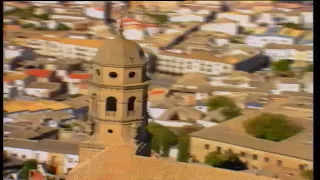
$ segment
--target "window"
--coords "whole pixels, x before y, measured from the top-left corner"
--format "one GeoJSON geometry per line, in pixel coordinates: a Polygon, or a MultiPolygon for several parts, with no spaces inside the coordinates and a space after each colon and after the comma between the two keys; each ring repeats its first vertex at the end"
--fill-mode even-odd
{"type": "Polygon", "coordinates": [[[136,97],[130,97],[128,101],[128,111],[133,111],[134,109],[134,105],[136,97]]]}
{"type": "Polygon", "coordinates": [[[258,158],[258,156],[257,155],[253,155],[253,160],[257,160],[258,158]]]}
{"type": "Polygon", "coordinates": [[[72,158],[68,158],[68,162],[71,163],[73,163],[73,159],[72,158]]]}
{"type": "Polygon", "coordinates": [[[221,152],[221,147],[219,146],[217,146],[216,150],[218,151],[216,152],[221,152]]]}
{"type": "Polygon", "coordinates": [[[111,78],[116,78],[117,77],[117,73],[115,72],[110,72],[109,75],[111,78]]]}
{"type": "Polygon", "coordinates": [[[210,148],[209,144],[205,144],[205,146],[204,146],[206,150],[209,150],[210,148]]]}
{"type": "Polygon", "coordinates": [[[98,75],[100,75],[100,70],[98,68],[96,71],[97,76],[98,75]]]}
{"type": "Polygon", "coordinates": [[[282,166],[282,161],[281,160],[277,160],[277,164],[278,166],[282,166]]]}
{"type": "Polygon", "coordinates": [[[245,155],[245,152],[241,152],[240,155],[242,157],[246,156],[245,155]]]}
{"type": "Polygon", "coordinates": [[[113,130],[112,129],[108,129],[107,133],[108,132],[109,133],[113,133],[113,130]]]}
{"type": "Polygon", "coordinates": [[[264,160],[265,162],[269,162],[269,158],[267,157],[265,157],[264,160]]]}
{"type": "Polygon", "coordinates": [[[22,155],[22,158],[25,159],[26,157],[26,155],[22,155]]]}
{"type": "Polygon", "coordinates": [[[112,97],[108,97],[106,101],[106,111],[116,111],[117,109],[117,102],[116,98],[112,97]]]}
{"type": "Polygon", "coordinates": [[[136,73],[134,72],[130,72],[129,75],[130,78],[136,77],[135,76],[136,73]]]}

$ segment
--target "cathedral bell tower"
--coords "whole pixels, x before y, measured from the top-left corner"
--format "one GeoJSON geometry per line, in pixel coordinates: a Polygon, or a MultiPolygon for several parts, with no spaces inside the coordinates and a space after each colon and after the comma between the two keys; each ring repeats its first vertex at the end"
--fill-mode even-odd
{"type": "Polygon", "coordinates": [[[136,138],[139,144],[139,139],[147,134],[146,127],[148,123],[147,110],[147,97],[149,80],[146,75],[146,63],[144,54],[142,48],[135,42],[125,39],[120,32],[115,39],[107,39],[97,53],[92,62],[92,77],[88,80],[89,90],[89,94],[91,97],[89,107],[88,122],[92,128],[92,134],[90,140],[86,143],[92,146],[80,146],[80,161],[82,161],[81,154],[88,154],[88,152],[84,153],[84,150],[93,151],[90,147],[94,147],[92,144],[98,145],[103,148],[114,145],[128,144],[133,142],[133,134],[137,134],[136,138]]]}

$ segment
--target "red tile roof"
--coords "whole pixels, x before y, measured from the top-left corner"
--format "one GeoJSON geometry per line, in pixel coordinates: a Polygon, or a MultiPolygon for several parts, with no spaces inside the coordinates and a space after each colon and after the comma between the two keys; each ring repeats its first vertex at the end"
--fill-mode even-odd
{"type": "Polygon", "coordinates": [[[32,172],[31,170],[31,175],[30,180],[45,180],[45,177],[39,172],[35,170],[33,170],[32,172]]]}
{"type": "Polygon", "coordinates": [[[42,77],[49,77],[53,71],[40,69],[29,69],[25,71],[25,73],[31,76],[42,77]]]}
{"type": "Polygon", "coordinates": [[[163,94],[167,91],[163,90],[153,90],[149,92],[149,95],[156,95],[163,94]]]}
{"type": "Polygon", "coordinates": [[[90,74],[81,74],[71,73],[70,75],[69,73],[69,78],[74,79],[88,79],[90,76],[90,74]]]}

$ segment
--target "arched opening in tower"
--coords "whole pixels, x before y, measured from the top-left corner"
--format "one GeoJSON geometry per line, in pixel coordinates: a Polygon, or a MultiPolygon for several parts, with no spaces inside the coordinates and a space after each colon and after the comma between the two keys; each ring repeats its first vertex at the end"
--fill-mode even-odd
{"type": "Polygon", "coordinates": [[[136,98],[137,97],[130,97],[128,101],[128,111],[134,111],[134,105],[136,98]]]}
{"type": "Polygon", "coordinates": [[[117,102],[116,98],[112,97],[108,97],[106,101],[106,111],[116,111],[117,109],[117,102]]]}

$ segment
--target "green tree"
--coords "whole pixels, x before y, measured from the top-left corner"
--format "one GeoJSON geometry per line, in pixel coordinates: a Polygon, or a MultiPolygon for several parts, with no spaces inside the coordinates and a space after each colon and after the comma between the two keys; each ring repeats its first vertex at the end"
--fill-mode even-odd
{"type": "Polygon", "coordinates": [[[303,177],[307,180],[313,180],[313,169],[308,170],[302,171],[302,173],[301,173],[303,177]]]}
{"type": "Polygon", "coordinates": [[[168,22],[169,20],[168,16],[163,14],[145,14],[153,18],[157,21],[158,24],[163,24],[168,22]]]}
{"type": "Polygon", "coordinates": [[[28,24],[24,24],[20,27],[25,28],[34,28],[35,26],[35,25],[31,23],[26,23],[28,24]]]}
{"type": "Polygon", "coordinates": [[[169,155],[169,151],[171,146],[175,145],[177,142],[177,138],[175,134],[166,127],[156,123],[150,123],[147,128],[149,132],[153,135],[152,146],[153,150],[157,152],[161,152],[159,151],[162,150],[163,156],[168,157],[169,155]]]}
{"type": "Polygon", "coordinates": [[[237,155],[231,152],[225,152],[223,153],[216,151],[208,154],[205,158],[205,163],[211,166],[221,168],[233,170],[243,170],[247,169],[247,165],[241,161],[237,155]]]}
{"type": "Polygon", "coordinates": [[[35,30],[40,30],[38,31],[42,30],[40,31],[48,30],[48,28],[43,26],[42,26],[35,27],[35,30]]]}
{"type": "Polygon", "coordinates": [[[179,137],[178,140],[178,155],[177,160],[181,162],[188,162],[189,156],[190,158],[189,153],[189,146],[190,140],[188,135],[186,134],[184,135],[179,137]]]}
{"type": "Polygon", "coordinates": [[[288,28],[299,30],[303,30],[303,26],[299,24],[292,23],[288,22],[290,23],[286,23],[282,24],[283,27],[288,28]]]}
{"type": "Polygon", "coordinates": [[[244,128],[245,128],[247,133],[252,135],[257,138],[264,139],[277,142],[288,138],[300,132],[303,128],[300,126],[295,124],[287,119],[286,116],[282,115],[268,113],[264,113],[254,118],[248,120],[243,123],[244,128]]]}
{"type": "Polygon", "coordinates": [[[274,62],[272,65],[272,70],[275,75],[280,76],[291,77],[295,74],[291,71],[291,62],[288,60],[282,59],[284,60],[279,60],[278,62],[274,62]]]}
{"type": "Polygon", "coordinates": [[[68,26],[62,23],[59,23],[57,27],[56,26],[56,30],[61,30],[62,31],[68,30],[72,29],[68,26]]]}
{"type": "Polygon", "coordinates": [[[309,72],[313,72],[313,64],[309,64],[311,65],[307,66],[306,71],[309,72]]]}
{"type": "Polygon", "coordinates": [[[18,176],[18,179],[29,179],[29,171],[35,169],[37,169],[37,161],[33,159],[25,161],[24,165],[22,169],[22,170],[18,176]]]}
{"type": "Polygon", "coordinates": [[[33,14],[34,17],[37,18],[44,20],[49,20],[50,18],[49,14],[45,13],[46,14],[42,14],[36,15],[38,14],[33,14]]]}
{"type": "Polygon", "coordinates": [[[222,114],[226,117],[227,120],[230,119],[234,118],[241,115],[241,112],[239,108],[226,108],[222,110],[222,114]]]}
{"type": "Polygon", "coordinates": [[[224,96],[216,96],[218,97],[214,97],[208,100],[206,105],[209,109],[209,111],[215,110],[222,107],[234,108],[238,108],[237,107],[235,103],[231,98],[224,96]]]}

